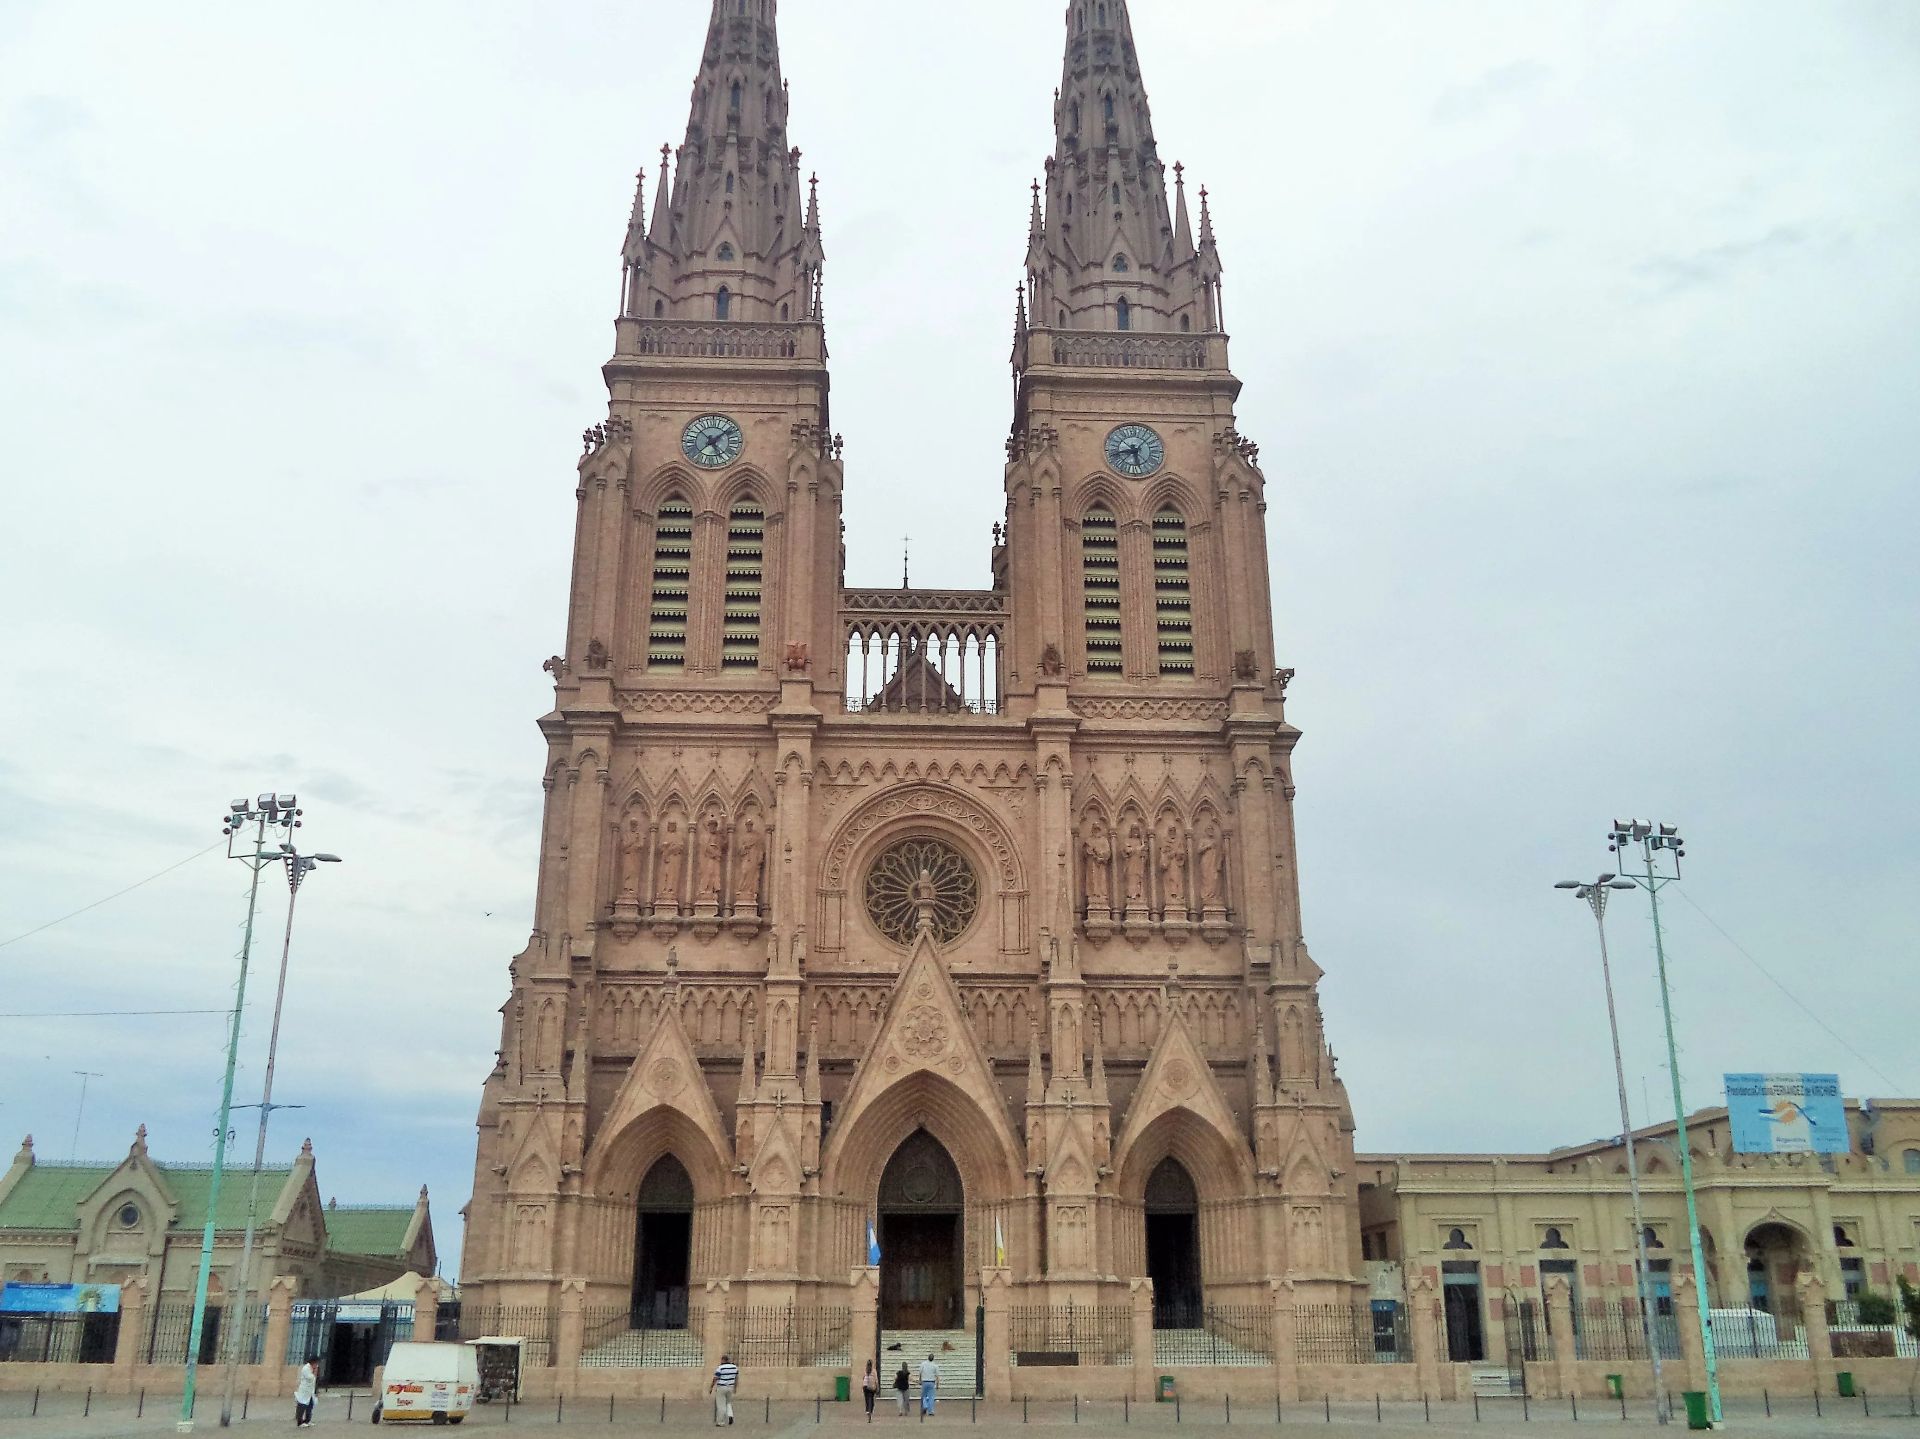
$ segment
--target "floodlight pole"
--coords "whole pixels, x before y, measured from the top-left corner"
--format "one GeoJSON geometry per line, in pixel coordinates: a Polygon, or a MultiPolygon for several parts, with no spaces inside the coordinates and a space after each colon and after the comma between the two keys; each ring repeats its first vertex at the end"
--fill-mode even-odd
{"type": "Polygon", "coordinates": [[[1635,889],[1635,884],[1604,873],[1591,885],[1575,881],[1560,882],[1555,888],[1570,889],[1589,904],[1596,921],[1613,1052],[1623,1137],[1626,1149],[1638,1267],[1638,1289],[1643,1333],[1647,1342],[1653,1373],[1653,1398],[1657,1424],[1668,1423],[1662,1357],[1654,1323],[1652,1287],[1633,1129],[1630,1117],[1618,1023],[1604,924],[1604,916],[1609,889],[1635,889]]]}
{"type": "Polygon", "coordinates": [[[1715,1345],[1709,1315],[1708,1277],[1703,1254],[1680,1068],[1678,1062],[1670,992],[1658,906],[1658,890],[1680,878],[1679,860],[1684,857],[1684,843],[1674,826],[1633,821],[1621,825],[1617,820],[1609,836],[1610,848],[1622,857],[1624,876],[1649,892],[1665,1031],[1676,1120],[1678,1147],[1687,1212],[1690,1250],[1694,1274],[1696,1309],[1701,1336],[1710,1423],[1716,1429],[1724,1425],[1715,1345]],[[1645,872],[1638,874],[1624,873],[1629,850],[1636,850],[1645,872]],[[1658,873],[1655,855],[1662,850],[1672,857],[1672,874],[1658,873]]]}
{"type": "Polygon", "coordinates": [[[261,871],[284,856],[278,848],[269,852],[266,843],[268,826],[290,832],[297,824],[294,796],[285,797],[284,808],[278,795],[261,795],[257,801],[234,800],[224,818],[230,858],[238,858],[251,869],[251,878],[240,968],[230,1028],[212,1174],[186,1355],[181,1416],[176,1427],[179,1432],[192,1433],[198,1362],[205,1317],[220,1192],[232,1105],[232,1094],[261,871]],[[232,846],[244,824],[254,824],[253,853],[235,852],[232,846]]]}
{"type": "Polygon", "coordinates": [[[252,1319],[251,1258],[256,1235],[258,1200],[270,1114],[276,1109],[302,1106],[273,1104],[271,1100],[295,906],[301,881],[321,862],[338,862],[338,857],[330,854],[303,856],[290,849],[279,856],[285,860],[290,891],[267,1060],[255,1154],[249,1190],[248,1213],[240,1269],[241,1325],[230,1335],[220,1422],[223,1428],[232,1423],[232,1403],[240,1360],[240,1347],[245,1338],[244,1326],[252,1319]]]}

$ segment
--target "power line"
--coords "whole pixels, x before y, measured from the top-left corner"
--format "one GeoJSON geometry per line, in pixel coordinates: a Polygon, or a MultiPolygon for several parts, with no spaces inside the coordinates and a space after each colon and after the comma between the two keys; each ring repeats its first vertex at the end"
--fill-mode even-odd
{"type": "Polygon", "coordinates": [[[1902,1086],[1871,1062],[1769,971],[1683,890],[1678,892],[1725,940],[1820,1028],[1851,1055],[1888,1085],[1892,1093],[1889,1097],[1906,1098],[1902,1086]]]}
{"type": "Polygon", "coordinates": [[[1,949],[107,903],[152,882],[222,846],[220,841],[216,843],[123,889],[9,939],[0,942],[1,949]]]}
{"type": "Polygon", "coordinates": [[[30,1019],[80,1017],[142,1017],[188,1015],[231,1014],[231,1009],[167,1009],[143,1011],[121,1011],[0,1013],[0,1019],[30,1019]]]}

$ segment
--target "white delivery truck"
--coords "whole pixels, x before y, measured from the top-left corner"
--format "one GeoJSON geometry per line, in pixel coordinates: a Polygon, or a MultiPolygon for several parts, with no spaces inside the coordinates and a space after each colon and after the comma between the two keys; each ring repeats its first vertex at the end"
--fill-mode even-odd
{"type": "Polygon", "coordinates": [[[374,1422],[424,1421],[439,1424],[462,1422],[472,1407],[479,1383],[478,1359],[472,1345],[454,1342],[399,1342],[393,1343],[384,1371],[383,1392],[374,1410],[374,1422]]]}

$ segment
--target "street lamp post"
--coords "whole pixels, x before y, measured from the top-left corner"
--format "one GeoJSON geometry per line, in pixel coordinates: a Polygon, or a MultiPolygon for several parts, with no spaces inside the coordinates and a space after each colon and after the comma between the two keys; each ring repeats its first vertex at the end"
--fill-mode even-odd
{"type": "Polygon", "coordinates": [[[1571,890],[1590,906],[1596,921],[1616,1076],[1621,1125],[1626,1149],[1637,1257],[1638,1291],[1642,1324],[1653,1368],[1653,1396],[1657,1423],[1667,1423],[1662,1357],[1653,1319],[1653,1303],[1634,1136],[1628,1103],[1618,1023],[1603,919],[1609,891],[1636,889],[1636,885],[1611,873],[1601,873],[1594,882],[1566,881],[1556,883],[1556,889],[1571,890]]]}
{"type": "Polygon", "coordinates": [[[309,872],[322,863],[339,863],[339,857],[328,852],[303,857],[290,845],[283,845],[281,858],[285,861],[290,891],[266,1067],[255,1153],[250,1183],[247,1220],[240,1267],[241,1326],[234,1326],[230,1337],[220,1422],[223,1427],[231,1425],[233,1398],[245,1335],[244,1326],[252,1317],[251,1257],[256,1235],[259,1192],[270,1115],[275,1109],[301,1107],[297,1105],[276,1105],[272,1101],[278,1034],[283,1006],[295,906],[301,882],[309,872]]]}
{"type": "Polygon", "coordinates": [[[233,799],[224,818],[229,857],[239,859],[252,870],[239,973],[231,1021],[208,1201],[187,1349],[181,1415],[176,1428],[183,1433],[192,1432],[198,1362],[204,1324],[220,1191],[229,1134],[234,1077],[261,871],[284,858],[280,845],[300,823],[294,795],[263,794],[254,801],[233,799]],[[241,831],[252,825],[251,851],[234,847],[249,843],[241,831]],[[275,848],[268,849],[268,830],[274,831],[275,848]]]}
{"type": "Polygon", "coordinates": [[[1616,820],[1608,836],[1610,849],[1620,856],[1623,877],[1649,892],[1660,989],[1677,1130],[1677,1140],[1687,1212],[1690,1249],[1711,1426],[1719,1429],[1724,1421],[1718,1376],[1717,1359],[1709,1313],[1708,1279],[1703,1252],[1671,1002],[1658,902],[1659,890],[1679,880],[1685,843],[1673,825],[1616,820]],[[1638,874],[1627,870],[1628,858],[1637,858],[1642,869],[1638,874]]]}

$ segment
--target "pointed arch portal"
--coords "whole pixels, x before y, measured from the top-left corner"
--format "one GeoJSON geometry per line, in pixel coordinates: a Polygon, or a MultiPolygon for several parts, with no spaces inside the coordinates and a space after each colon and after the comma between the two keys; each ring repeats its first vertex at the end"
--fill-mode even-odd
{"type": "Polygon", "coordinates": [[[1198,1231],[1198,1198],[1192,1177],[1175,1157],[1163,1158],[1148,1177],[1144,1195],[1146,1263],[1154,1294],[1153,1325],[1156,1329],[1180,1329],[1201,1327],[1202,1283],[1198,1231]]]}
{"type": "Polygon", "coordinates": [[[963,1187],[958,1169],[945,1147],[926,1129],[917,1129],[900,1144],[886,1165],[878,1190],[879,1238],[881,1250],[880,1323],[883,1330],[956,1330],[963,1327],[963,1187]]]}
{"type": "Polygon", "coordinates": [[[694,1210],[694,1189],[691,1177],[680,1160],[668,1153],[657,1160],[648,1171],[638,1193],[631,1325],[637,1329],[686,1329],[688,1322],[688,1296],[694,1210]]]}

